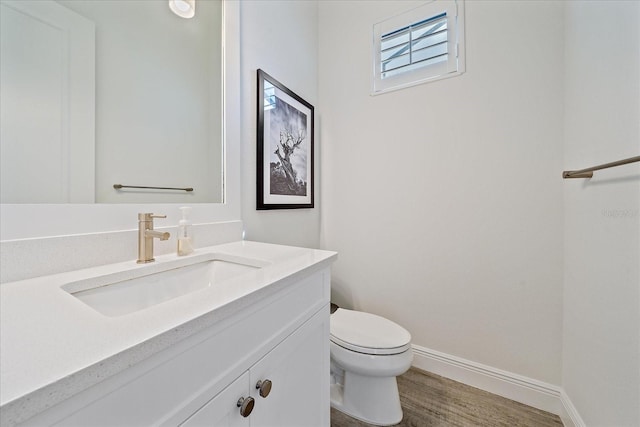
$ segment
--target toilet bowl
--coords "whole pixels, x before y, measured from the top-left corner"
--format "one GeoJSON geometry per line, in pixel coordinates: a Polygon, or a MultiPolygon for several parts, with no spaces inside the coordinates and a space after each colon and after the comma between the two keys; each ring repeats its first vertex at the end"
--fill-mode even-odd
{"type": "Polygon", "coordinates": [[[410,368],[413,357],[410,343],[411,337],[408,331],[390,320],[368,313],[338,308],[330,317],[331,393],[331,406],[352,417],[371,424],[384,426],[398,424],[402,419],[402,415],[396,379],[410,368]]]}

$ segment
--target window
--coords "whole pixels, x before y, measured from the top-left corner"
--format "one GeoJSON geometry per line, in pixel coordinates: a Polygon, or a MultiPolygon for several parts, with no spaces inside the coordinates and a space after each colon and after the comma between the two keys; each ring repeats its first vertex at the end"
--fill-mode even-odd
{"type": "Polygon", "coordinates": [[[388,91],[461,74],[464,70],[464,25],[463,0],[435,0],[424,5],[374,25],[374,60],[373,95],[388,91]]]}
{"type": "Polygon", "coordinates": [[[264,80],[264,102],[263,104],[264,110],[270,110],[276,108],[276,101],[275,88],[273,84],[266,80],[264,80]]]}

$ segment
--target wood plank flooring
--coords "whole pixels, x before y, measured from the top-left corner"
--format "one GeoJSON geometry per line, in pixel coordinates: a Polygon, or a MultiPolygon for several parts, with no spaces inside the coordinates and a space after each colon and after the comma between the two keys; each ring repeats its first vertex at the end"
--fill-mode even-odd
{"type": "MultiPolygon", "coordinates": [[[[408,372],[397,378],[404,418],[398,426],[405,427],[450,427],[484,426],[497,427],[563,427],[562,422],[558,416],[525,405],[449,379],[414,368],[411,368],[408,372]]],[[[347,416],[332,408],[331,413],[331,427],[367,427],[371,425],[347,416]]]]}

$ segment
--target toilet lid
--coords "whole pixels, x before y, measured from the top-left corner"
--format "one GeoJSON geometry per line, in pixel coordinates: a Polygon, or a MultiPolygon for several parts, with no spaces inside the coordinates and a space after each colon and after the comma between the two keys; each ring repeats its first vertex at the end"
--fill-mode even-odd
{"type": "Polygon", "coordinates": [[[354,351],[367,354],[396,354],[404,352],[410,348],[411,335],[406,329],[387,319],[373,314],[339,308],[330,316],[330,328],[331,340],[336,344],[354,351]]]}

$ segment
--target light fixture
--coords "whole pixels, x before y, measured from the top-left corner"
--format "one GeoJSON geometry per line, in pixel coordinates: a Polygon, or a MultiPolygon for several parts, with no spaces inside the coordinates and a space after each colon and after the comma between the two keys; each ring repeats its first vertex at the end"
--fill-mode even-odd
{"type": "Polygon", "coordinates": [[[177,15],[183,18],[190,18],[194,17],[195,13],[195,0],[169,0],[169,6],[171,10],[177,15]]]}

